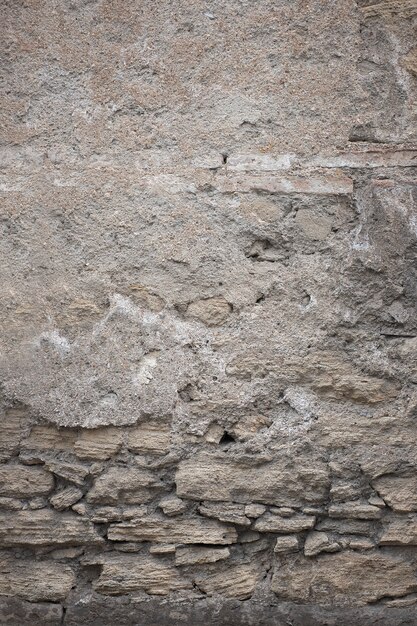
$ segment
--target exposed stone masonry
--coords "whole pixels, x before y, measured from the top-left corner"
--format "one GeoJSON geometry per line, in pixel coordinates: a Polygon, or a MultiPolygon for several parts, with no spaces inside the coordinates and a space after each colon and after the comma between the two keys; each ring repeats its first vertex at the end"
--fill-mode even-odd
{"type": "Polygon", "coordinates": [[[409,626],[417,623],[417,315],[417,184],[415,2],[286,2],[163,2],[63,0],[40,2],[5,2],[5,140],[2,149],[2,293],[0,312],[2,327],[0,447],[0,624],[60,626],[114,625],[319,626],[323,624],[409,626]]]}

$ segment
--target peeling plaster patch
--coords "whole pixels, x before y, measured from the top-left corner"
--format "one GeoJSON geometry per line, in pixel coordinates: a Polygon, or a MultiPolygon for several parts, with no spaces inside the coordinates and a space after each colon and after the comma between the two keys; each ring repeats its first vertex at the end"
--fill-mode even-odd
{"type": "Polygon", "coordinates": [[[60,333],[56,330],[52,331],[46,331],[41,334],[38,339],[34,342],[37,347],[41,348],[44,342],[54,347],[59,354],[63,358],[69,354],[71,347],[69,342],[66,338],[59,334],[60,333]]]}
{"type": "Polygon", "coordinates": [[[368,234],[363,234],[361,240],[361,235],[363,227],[361,223],[354,231],[354,239],[351,245],[351,249],[360,251],[367,250],[370,248],[369,242],[369,238],[368,234]]]}
{"type": "Polygon", "coordinates": [[[306,313],[317,306],[317,299],[311,294],[307,294],[309,299],[307,303],[306,304],[302,304],[298,307],[302,314],[306,313]]]}
{"type": "Polygon", "coordinates": [[[133,383],[137,385],[145,384],[145,385],[149,384],[153,377],[152,370],[156,368],[157,363],[157,359],[156,357],[158,353],[154,352],[155,353],[150,353],[144,356],[142,360],[137,374],[133,379],[133,383]]]}
{"type": "Polygon", "coordinates": [[[300,387],[294,386],[286,389],[284,396],[284,400],[299,414],[306,419],[310,419],[313,415],[312,407],[312,403],[314,398],[312,392],[308,393],[300,387]]]}
{"type": "Polygon", "coordinates": [[[414,215],[410,217],[409,221],[409,225],[411,232],[417,236],[417,217],[414,215]]]}
{"type": "Polygon", "coordinates": [[[110,305],[109,310],[102,320],[99,321],[95,326],[93,330],[93,336],[100,333],[106,325],[114,316],[118,314],[130,316],[135,316],[139,308],[133,304],[129,298],[120,295],[116,293],[110,297],[110,305]]]}
{"type": "Polygon", "coordinates": [[[114,392],[111,391],[106,394],[101,398],[99,402],[101,406],[108,408],[111,408],[116,406],[118,402],[118,395],[114,392]]]}
{"type": "Polygon", "coordinates": [[[10,376],[7,391],[15,397],[27,402],[46,419],[64,426],[80,426],[90,428],[107,425],[125,425],[134,423],[143,415],[153,414],[157,420],[171,414],[183,415],[185,420],[192,420],[186,403],[178,402],[178,390],[199,376],[205,378],[208,393],[215,391],[220,380],[224,380],[224,361],[208,342],[211,334],[205,327],[192,321],[182,320],[175,311],[164,310],[156,314],[133,302],[128,298],[116,293],[110,297],[109,309],[98,323],[89,328],[81,328],[74,343],[78,349],[63,363],[58,364],[50,351],[45,350],[40,368],[39,356],[33,348],[46,340],[63,358],[69,350],[70,343],[56,331],[45,331],[22,352],[22,368],[17,376],[10,376]],[[156,367],[159,374],[155,378],[156,367]]]}

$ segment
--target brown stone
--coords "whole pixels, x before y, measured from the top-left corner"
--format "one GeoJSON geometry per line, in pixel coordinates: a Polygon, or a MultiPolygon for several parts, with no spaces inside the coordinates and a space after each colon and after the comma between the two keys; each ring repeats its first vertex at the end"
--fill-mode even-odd
{"type": "Polygon", "coordinates": [[[394,511],[405,512],[417,511],[417,475],[411,476],[383,476],[377,479],[372,483],[375,490],[381,495],[383,499],[394,511]]]}
{"type": "Polygon", "coordinates": [[[328,513],[330,517],[341,519],[351,518],[356,519],[378,519],[382,516],[381,510],[379,507],[357,501],[349,502],[331,505],[328,510],[328,513]]]}
{"type": "Polygon", "coordinates": [[[232,310],[231,305],[222,297],[213,297],[192,302],[187,309],[187,315],[196,318],[200,321],[209,326],[216,326],[221,325],[226,321],[232,310]]]}
{"type": "MultiPolygon", "coordinates": [[[[176,548],[175,544],[154,544],[150,546],[149,550],[150,554],[163,555],[171,555],[175,554],[176,550],[176,548]]],[[[141,546],[141,544],[139,543],[135,545],[141,546]]],[[[124,544],[119,544],[122,545],[126,545],[124,544]]]]}
{"type": "Polygon", "coordinates": [[[98,580],[92,584],[96,592],[106,595],[122,595],[142,590],[151,595],[167,595],[172,591],[191,588],[191,583],[181,576],[175,567],[163,564],[156,558],[137,555],[139,556],[104,560],[102,572],[98,580]]]}
{"type": "Polygon", "coordinates": [[[43,561],[39,562],[30,560],[6,558],[0,557],[0,595],[17,596],[32,602],[43,601],[55,602],[64,600],[74,585],[76,580],[73,570],[68,566],[59,564],[49,561],[43,561]]]}
{"type": "Polygon", "coordinates": [[[123,432],[121,428],[108,427],[89,430],[83,430],[80,435],[76,440],[74,446],[74,451],[77,456],[81,458],[100,460],[107,460],[118,452],[122,446],[123,438],[123,432]]]}
{"type": "Polygon", "coordinates": [[[128,449],[135,453],[164,454],[168,452],[170,447],[170,426],[164,423],[154,422],[148,422],[139,425],[129,430],[127,436],[127,445],[128,449]]]}
{"type": "Polygon", "coordinates": [[[287,600],[302,603],[309,602],[318,604],[359,605],[376,602],[382,598],[399,596],[414,592],[417,588],[417,578],[411,565],[400,558],[390,555],[352,552],[352,550],[332,555],[321,555],[319,559],[310,559],[303,557],[295,557],[284,564],[278,563],[273,577],[271,587],[281,600],[287,600]]]}
{"type": "Polygon", "coordinates": [[[157,480],[154,475],[150,471],[140,469],[124,467],[112,467],[96,479],[92,488],[88,493],[86,497],[87,502],[91,503],[110,504],[117,504],[121,502],[128,504],[141,504],[150,500],[152,496],[150,492],[147,488],[158,484],[157,480]]]}
{"type": "Polygon", "coordinates": [[[161,500],[158,506],[164,513],[166,515],[170,517],[175,516],[181,514],[185,512],[187,508],[187,506],[185,502],[179,498],[175,496],[167,496],[161,500]]]}
{"type": "Polygon", "coordinates": [[[295,515],[291,517],[281,517],[281,516],[269,513],[266,513],[256,520],[253,526],[254,529],[260,532],[292,533],[310,529],[314,526],[316,519],[314,516],[300,515],[295,515]]]}
{"type": "Polygon", "coordinates": [[[228,598],[235,598],[240,600],[244,600],[250,598],[254,591],[260,576],[259,568],[256,565],[248,564],[231,566],[225,570],[212,574],[195,576],[194,580],[197,586],[206,594],[211,595],[218,594],[228,598]]]}
{"type": "Polygon", "coordinates": [[[417,13],[417,5],[415,0],[380,0],[365,5],[361,10],[363,14],[366,18],[371,18],[380,16],[388,18],[392,15],[399,15],[402,17],[411,17],[417,13]]]}
{"type": "Polygon", "coordinates": [[[270,426],[272,422],[271,419],[262,415],[250,415],[241,419],[237,422],[229,429],[231,434],[239,440],[245,441],[256,435],[260,431],[270,426]]]}
{"type": "Polygon", "coordinates": [[[274,553],[280,554],[282,553],[297,552],[299,549],[299,539],[297,535],[286,535],[284,536],[278,537],[275,543],[274,549],[274,553]]]}
{"type": "Polygon", "coordinates": [[[316,529],[322,531],[327,531],[334,532],[338,534],[351,534],[368,535],[375,531],[375,528],[373,524],[369,522],[350,519],[337,519],[327,518],[317,523],[316,529]]]}
{"type": "Polygon", "coordinates": [[[89,467],[85,465],[74,462],[74,463],[55,460],[48,461],[45,464],[48,469],[53,473],[58,476],[76,484],[82,486],[86,477],[89,475],[89,467]]]}
{"type": "Polygon", "coordinates": [[[175,552],[175,563],[177,566],[186,565],[199,565],[211,563],[226,559],[230,556],[230,550],[227,548],[216,548],[194,547],[178,547],[175,552]]]}
{"type": "Polygon", "coordinates": [[[305,541],[304,548],[304,554],[307,556],[314,556],[322,552],[336,552],[341,550],[341,546],[336,542],[332,541],[330,537],[326,533],[313,531],[308,534],[305,541]]]}
{"type": "Polygon", "coordinates": [[[48,503],[47,499],[43,497],[36,497],[30,500],[29,499],[28,505],[29,509],[34,510],[42,509],[43,508],[47,507],[48,503]]]}
{"type": "Polygon", "coordinates": [[[12,465],[4,465],[0,466],[0,495],[5,496],[16,496],[22,498],[31,497],[37,495],[47,495],[52,489],[54,485],[54,480],[52,474],[41,468],[35,467],[28,467],[14,464],[12,465]]]}
{"type": "Polygon", "coordinates": [[[210,518],[215,518],[223,522],[246,526],[250,525],[250,521],[245,514],[245,507],[242,505],[230,503],[220,503],[202,502],[204,503],[197,508],[200,514],[210,518]]]}
{"type": "Polygon", "coordinates": [[[246,516],[250,518],[256,518],[261,516],[266,511],[266,507],[264,505],[256,504],[250,504],[245,506],[244,511],[246,516]]]}
{"type": "Polygon", "coordinates": [[[21,500],[15,498],[5,497],[0,497],[0,509],[7,510],[15,510],[15,511],[24,509],[26,507],[25,503],[21,500]]]}
{"type": "Polygon", "coordinates": [[[347,544],[351,550],[370,550],[375,547],[375,543],[373,540],[366,537],[352,537],[347,540],[347,544]]]}
{"type": "Polygon", "coordinates": [[[389,516],[384,519],[384,525],[382,534],[379,541],[380,545],[417,545],[417,515],[399,516],[389,516]]]}
{"type": "Polygon", "coordinates": [[[30,426],[27,410],[23,407],[14,407],[5,410],[3,415],[0,416],[0,462],[6,461],[14,454],[18,451],[20,443],[28,432],[30,426]]]}
{"type": "Polygon", "coordinates": [[[71,506],[80,500],[83,496],[83,492],[75,486],[71,486],[56,493],[50,498],[50,502],[53,508],[58,511],[62,511],[71,506]]]}
{"type": "MultiPolygon", "coordinates": [[[[409,51],[401,60],[401,65],[412,74],[417,77],[417,46],[409,51]]],[[[415,162],[415,156],[414,158],[414,164],[415,162]]]]}
{"type": "Polygon", "coordinates": [[[39,450],[43,452],[67,451],[72,452],[77,435],[76,430],[72,429],[61,428],[51,425],[37,425],[32,428],[29,436],[24,441],[22,447],[23,450],[39,450]]]}
{"type": "Polygon", "coordinates": [[[70,513],[60,513],[44,510],[38,511],[24,511],[13,513],[0,513],[0,546],[6,547],[23,546],[50,546],[94,544],[100,544],[104,541],[90,522],[70,513]]]}
{"type": "Polygon", "coordinates": [[[56,560],[69,559],[74,559],[80,556],[84,553],[84,547],[72,547],[68,548],[65,548],[54,550],[47,555],[56,560]]]}
{"type": "Polygon", "coordinates": [[[113,541],[153,541],[165,543],[191,544],[195,543],[214,544],[224,545],[236,542],[237,534],[234,528],[215,521],[196,517],[190,518],[165,519],[157,517],[148,517],[143,519],[137,519],[130,523],[112,524],[108,532],[108,538],[113,541]]]}
{"type": "Polygon", "coordinates": [[[177,491],[179,496],[200,500],[230,501],[244,503],[257,502],[284,506],[312,502],[319,502],[324,499],[328,484],[328,474],[326,464],[310,457],[299,456],[295,452],[291,458],[283,453],[276,454],[277,459],[268,464],[254,467],[248,467],[224,458],[202,454],[180,463],[176,476],[177,491]]]}

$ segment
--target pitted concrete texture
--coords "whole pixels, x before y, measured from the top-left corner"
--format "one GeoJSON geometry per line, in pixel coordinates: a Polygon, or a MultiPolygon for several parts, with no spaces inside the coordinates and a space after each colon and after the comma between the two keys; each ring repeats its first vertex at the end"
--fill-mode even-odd
{"type": "Polygon", "coordinates": [[[417,407],[417,0],[297,0],[2,0],[3,55],[0,246],[1,261],[0,572],[0,624],[161,626],[167,624],[232,626],[411,625],[417,623],[417,453],[415,447],[417,407]]]}

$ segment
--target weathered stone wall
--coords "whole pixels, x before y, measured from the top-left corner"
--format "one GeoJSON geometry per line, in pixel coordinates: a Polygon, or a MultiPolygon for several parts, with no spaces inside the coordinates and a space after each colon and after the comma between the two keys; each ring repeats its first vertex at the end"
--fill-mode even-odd
{"type": "Polygon", "coordinates": [[[2,0],[4,59],[1,240],[1,385],[3,413],[0,419],[0,624],[53,626],[214,624],[218,626],[409,625],[417,624],[417,246],[416,1],[295,0],[2,0]]]}

